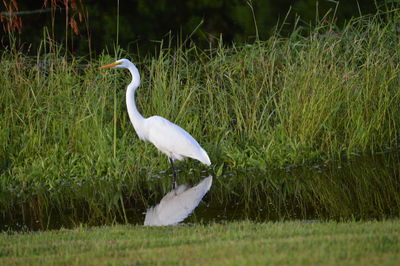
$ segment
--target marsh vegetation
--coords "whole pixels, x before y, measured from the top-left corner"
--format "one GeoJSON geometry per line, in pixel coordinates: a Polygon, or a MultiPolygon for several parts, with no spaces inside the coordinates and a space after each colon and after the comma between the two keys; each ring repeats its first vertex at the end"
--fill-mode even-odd
{"type": "Polygon", "coordinates": [[[138,141],[127,115],[125,105],[125,86],[129,81],[126,73],[99,71],[98,67],[117,58],[128,57],[140,67],[143,83],[137,92],[137,105],[144,116],[158,114],[182,126],[196,138],[212,158],[212,168],[208,169],[191,160],[180,164],[183,180],[193,184],[210,173],[215,176],[215,186],[210,193],[210,204],[229,205],[234,201],[250,213],[255,211],[266,219],[302,218],[333,219],[398,217],[399,195],[397,153],[400,138],[400,100],[398,11],[352,19],[341,30],[331,21],[324,19],[312,29],[295,26],[289,37],[281,37],[278,26],[275,34],[267,40],[239,46],[227,46],[220,42],[216,47],[204,50],[189,41],[161,43],[156,56],[142,58],[137,55],[130,55],[116,47],[113,58],[105,53],[94,60],[66,56],[61,47],[44,39],[35,57],[29,57],[14,47],[2,50],[0,74],[0,164],[1,210],[3,219],[9,221],[33,221],[45,229],[54,222],[52,217],[59,216],[63,227],[82,223],[106,224],[133,219],[128,217],[129,209],[139,210],[153,200],[152,205],[169,188],[168,163],[152,146],[138,141]],[[380,167],[371,167],[368,163],[351,167],[345,178],[335,174],[337,167],[356,160],[359,156],[375,161],[380,167]],[[306,171],[308,174],[283,177],[278,171],[306,171]],[[310,174],[322,167],[321,174],[310,174]]]}

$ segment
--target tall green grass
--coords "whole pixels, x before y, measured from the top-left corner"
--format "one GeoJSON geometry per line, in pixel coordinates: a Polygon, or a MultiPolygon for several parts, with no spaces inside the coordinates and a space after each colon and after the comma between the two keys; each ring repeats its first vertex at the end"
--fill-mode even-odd
{"type": "MultiPolygon", "coordinates": [[[[342,156],[398,148],[400,135],[399,44],[397,26],[399,12],[354,18],[342,30],[325,20],[310,30],[297,26],[289,37],[281,37],[277,31],[269,40],[241,46],[225,46],[221,41],[216,48],[201,50],[193,44],[183,46],[161,45],[158,55],[137,61],[137,56],[118,51],[116,57],[128,57],[138,65],[142,75],[142,84],[137,93],[137,105],[145,117],[158,114],[180,125],[193,135],[208,152],[215,169],[231,169],[251,167],[278,167],[290,164],[302,164],[313,161],[339,160],[342,156]]],[[[4,50],[1,55],[0,82],[0,146],[1,184],[40,182],[50,183],[56,180],[80,180],[90,178],[117,179],[138,176],[139,170],[168,168],[166,157],[158,154],[155,148],[138,140],[127,116],[125,105],[125,88],[130,79],[128,71],[97,69],[101,65],[117,59],[104,55],[93,61],[77,58],[67,59],[56,54],[38,53],[35,59],[20,53],[4,50]]],[[[196,162],[186,161],[188,167],[201,167],[196,162]]]]}

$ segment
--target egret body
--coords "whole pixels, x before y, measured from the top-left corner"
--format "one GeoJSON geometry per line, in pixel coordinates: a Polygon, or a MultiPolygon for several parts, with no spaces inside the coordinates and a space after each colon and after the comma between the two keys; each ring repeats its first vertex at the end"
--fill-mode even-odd
{"type": "Polygon", "coordinates": [[[136,106],[135,99],[135,92],[140,84],[140,75],[136,66],[127,59],[120,59],[113,63],[100,67],[103,68],[125,68],[129,70],[132,76],[132,82],[127,86],[126,95],[126,100],[128,115],[138,136],[141,140],[148,141],[155,145],[158,150],[167,155],[172,166],[173,172],[173,189],[175,189],[177,184],[177,176],[174,161],[177,160],[182,160],[186,157],[192,158],[197,160],[208,166],[212,164],[207,153],[191,135],[183,129],[177,125],[160,116],[152,116],[148,118],[144,118],[139,112],[136,106]]]}

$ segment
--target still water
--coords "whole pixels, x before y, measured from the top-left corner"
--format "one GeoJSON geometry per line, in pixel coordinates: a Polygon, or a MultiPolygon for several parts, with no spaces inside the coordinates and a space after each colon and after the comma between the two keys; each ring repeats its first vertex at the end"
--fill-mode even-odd
{"type": "MultiPolygon", "coordinates": [[[[290,220],[322,221],[327,220],[364,220],[400,217],[400,153],[386,153],[378,155],[357,157],[347,161],[335,162],[297,167],[287,167],[283,169],[249,169],[223,173],[219,177],[210,171],[184,169],[179,173],[181,184],[188,184],[188,188],[194,186],[212,174],[212,186],[201,195],[202,199],[192,213],[183,223],[193,224],[239,220],[267,221],[290,220]]],[[[115,181],[89,178],[71,183],[61,182],[51,187],[12,186],[0,188],[0,231],[19,230],[40,230],[75,227],[81,224],[96,225],[119,223],[144,224],[147,209],[160,203],[170,189],[170,173],[162,171],[143,171],[140,175],[140,182],[126,181],[115,181]]]]}

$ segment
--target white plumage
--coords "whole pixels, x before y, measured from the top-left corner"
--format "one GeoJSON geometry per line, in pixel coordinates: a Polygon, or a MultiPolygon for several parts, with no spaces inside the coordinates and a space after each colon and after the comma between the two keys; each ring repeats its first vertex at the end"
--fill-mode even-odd
{"type": "Polygon", "coordinates": [[[207,154],[204,150],[192,136],[180,127],[160,116],[153,116],[146,119],[144,123],[144,127],[147,132],[146,137],[147,140],[156,146],[156,148],[174,160],[183,160],[186,156],[198,160],[204,164],[209,165],[211,164],[210,160],[207,154]]]}
{"type": "Polygon", "coordinates": [[[186,185],[181,185],[175,189],[166,194],[157,206],[152,207],[147,210],[145,218],[144,225],[151,226],[158,226],[175,225],[179,223],[189,216],[193,211],[199,204],[201,200],[204,196],[209,190],[212,184],[212,176],[209,176],[201,181],[199,184],[189,189],[186,185]]]}
{"type": "Polygon", "coordinates": [[[100,67],[103,68],[125,68],[129,70],[132,76],[132,82],[128,85],[126,93],[126,101],[129,117],[139,138],[145,141],[148,141],[155,145],[157,149],[169,157],[173,170],[174,177],[173,186],[175,189],[176,185],[176,173],[174,165],[174,160],[181,160],[187,157],[195,159],[209,166],[211,162],[207,153],[192,136],[183,129],[175,124],[159,116],[153,116],[148,118],[144,118],[137,109],[135,102],[135,92],[140,84],[140,75],[138,70],[134,64],[127,59],[120,59],[114,63],[100,67]]]}

